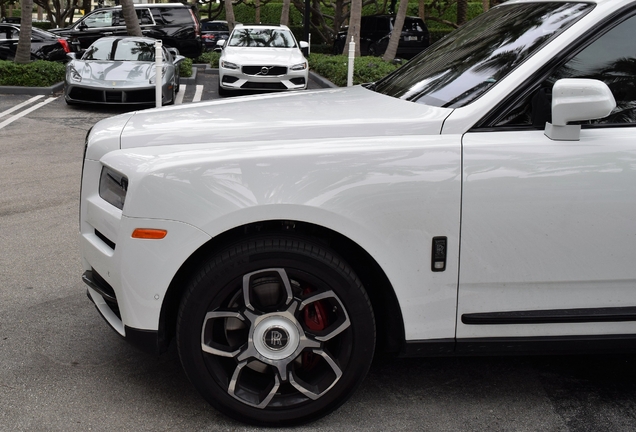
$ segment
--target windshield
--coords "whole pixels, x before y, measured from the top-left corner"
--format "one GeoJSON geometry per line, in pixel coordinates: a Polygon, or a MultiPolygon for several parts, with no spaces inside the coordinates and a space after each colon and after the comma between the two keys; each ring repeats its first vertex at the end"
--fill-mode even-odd
{"type": "Polygon", "coordinates": [[[82,57],[82,60],[100,60],[123,61],[146,61],[150,62],[154,61],[155,55],[155,48],[153,44],[142,40],[126,39],[99,39],[88,49],[82,57]]]}
{"type": "Polygon", "coordinates": [[[286,48],[292,48],[296,47],[295,40],[291,32],[285,29],[257,28],[242,28],[235,29],[228,43],[229,47],[263,47],[286,48]]]}
{"type": "Polygon", "coordinates": [[[402,67],[376,83],[375,91],[391,96],[433,106],[454,108],[465,106],[480,96],[558,34],[566,29],[592,9],[593,5],[585,3],[547,3],[502,5],[476,18],[426,50],[402,67]]]}

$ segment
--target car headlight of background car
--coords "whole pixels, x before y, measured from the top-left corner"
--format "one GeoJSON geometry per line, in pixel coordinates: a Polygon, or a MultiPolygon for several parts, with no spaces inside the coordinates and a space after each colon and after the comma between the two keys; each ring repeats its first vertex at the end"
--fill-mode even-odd
{"type": "Polygon", "coordinates": [[[238,70],[239,68],[239,66],[237,64],[223,60],[222,62],[221,60],[221,67],[227,69],[231,69],[238,70]]]}
{"type": "Polygon", "coordinates": [[[295,71],[305,70],[307,67],[307,62],[302,62],[304,63],[297,64],[290,67],[290,70],[295,71]]]}
{"type": "Polygon", "coordinates": [[[123,210],[125,200],[128,186],[128,180],[126,176],[107,167],[103,167],[100,178],[99,187],[99,196],[106,201],[121,210],[123,210]]]}
{"type": "Polygon", "coordinates": [[[81,82],[82,78],[79,72],[73,66],[69,66],[69,74],[72,81],[81,82]]]}

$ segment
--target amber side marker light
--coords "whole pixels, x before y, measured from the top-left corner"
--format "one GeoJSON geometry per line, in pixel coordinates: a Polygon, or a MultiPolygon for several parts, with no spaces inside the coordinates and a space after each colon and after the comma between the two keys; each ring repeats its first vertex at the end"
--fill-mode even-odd
{"type": "Polygon", "coordinates": [[[163,239],[167,234],[167,230],[157,229],[152,229],[136,228],[132,234],[132,238],[143,239],[163,239]]]}

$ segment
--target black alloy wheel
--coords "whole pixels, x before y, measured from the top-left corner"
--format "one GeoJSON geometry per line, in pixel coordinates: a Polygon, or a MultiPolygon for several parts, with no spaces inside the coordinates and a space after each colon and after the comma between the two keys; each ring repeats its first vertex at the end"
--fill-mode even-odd
{"type": "Polygon", "coordinates": [[[299,237],[285,236],[269,236],[242,242],[211,257],[194,277],[183,299],[179,313],[177,335],[179,354],[187,375],[199,392],[218,410],[238,420],[258,425],[288,425],[302,423],[322,417],[340,406],[353,392],[365,377],[372,360],[375,342],[375,326],[373,312],[366,292],[350,267],[326,247],[299,237]]]}

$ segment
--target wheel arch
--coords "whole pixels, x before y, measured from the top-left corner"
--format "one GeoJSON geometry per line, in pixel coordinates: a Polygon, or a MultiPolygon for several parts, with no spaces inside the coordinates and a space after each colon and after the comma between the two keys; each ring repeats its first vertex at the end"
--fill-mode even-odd
{"type": "Polygon", "coordinates": [[[212,254],[232,244],[255,235],[280,233],[298,235],[321,243],[337,252],[354,270],[362,282],[370,299],[376,319],[376,354],[400,352],[405,340],[405,332],[401,309],[393,287],[385,273],[375,259],[359,245],[347,237],[333,230],[311,223],[288,220],[271,220],[273,221],[256,222],[236,227],[216,236],[196,250],[182,265],[171,281],[162,304],[159,320],[158,334],[159,352],[165,351],[175,335],[179,306],[193,272],[212,254]]]}

